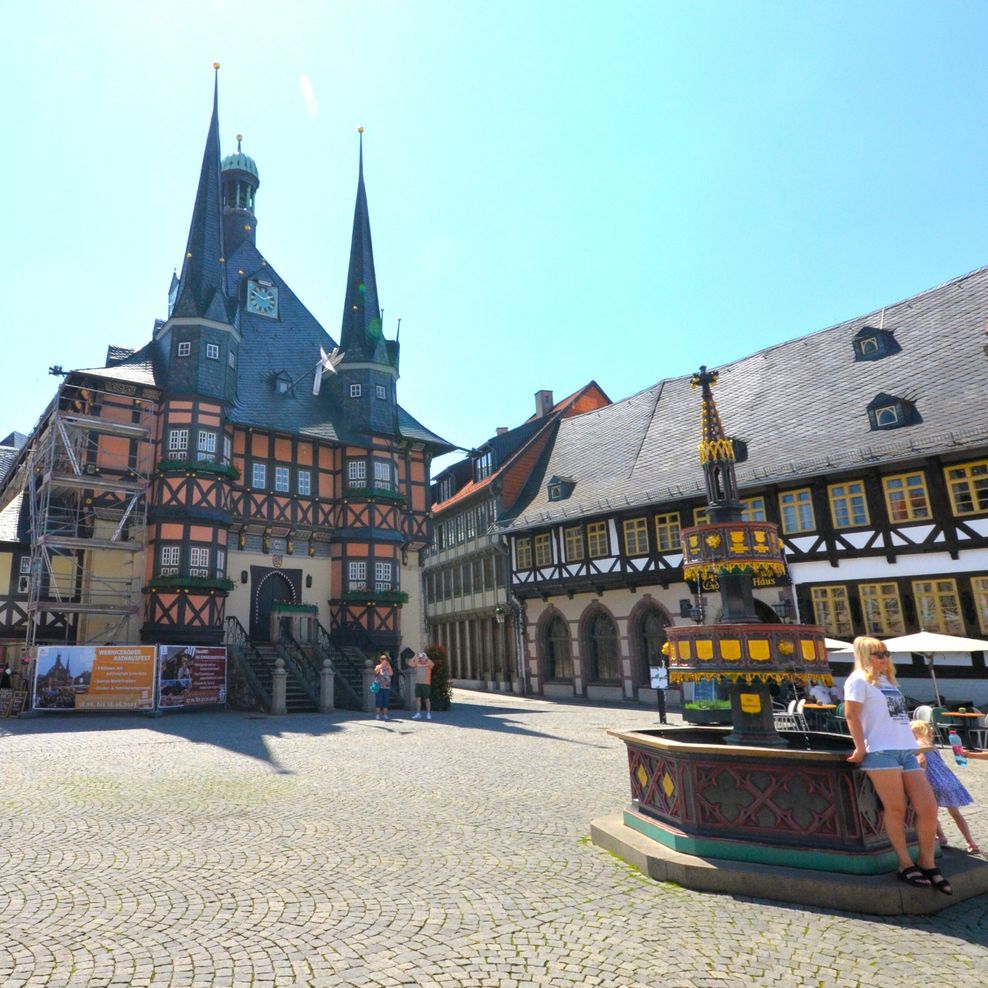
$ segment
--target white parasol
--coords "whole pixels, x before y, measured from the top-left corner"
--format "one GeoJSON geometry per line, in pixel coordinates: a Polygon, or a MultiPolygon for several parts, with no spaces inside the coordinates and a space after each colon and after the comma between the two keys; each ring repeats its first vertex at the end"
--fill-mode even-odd
{"type": "Polygon", "coordinates": [[[988,651],[988,641],[923,631],[912,634],[883,640],[889,652],[910,652],[924,655],[928,664],[938,706],[942,703],[934,670],[933,655],[939,653],[966,653],[974,651],[988,651]]]}

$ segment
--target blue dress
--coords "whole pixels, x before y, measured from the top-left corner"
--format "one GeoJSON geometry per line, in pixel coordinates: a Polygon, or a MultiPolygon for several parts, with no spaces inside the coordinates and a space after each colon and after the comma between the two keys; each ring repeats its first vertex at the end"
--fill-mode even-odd
{"type": "Polygon", "coordinates": [[[965,806],[970,804],[974,801],[968,791],[952,771],[944,762],[936,748],[925,752],[926,765],[925,769],[927,778],[930,783],[936,797],[938,806],[944,808],[965,806]]]}

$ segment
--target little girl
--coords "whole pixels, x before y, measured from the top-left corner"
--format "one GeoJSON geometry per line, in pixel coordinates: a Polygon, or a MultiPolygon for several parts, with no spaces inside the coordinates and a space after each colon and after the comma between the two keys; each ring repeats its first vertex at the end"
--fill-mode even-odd
{"type": "MultiPolygon", "coordinates": [[[[967,852],[973,854],[979,853],[979,849],[972,836],[968,825],[958,807],[971,804],[974,800],[962,783],[944,762],[934,744],[933,726],[926,721],[912,720],[910,727],[921,748],[931,749],[917,755],[936,797],[938,806],[947,809],[967,843],[967,852]]],[[[941,846],[946,846],[948,842],[938,821],[937,826],[937,837],[941,846]]]]}

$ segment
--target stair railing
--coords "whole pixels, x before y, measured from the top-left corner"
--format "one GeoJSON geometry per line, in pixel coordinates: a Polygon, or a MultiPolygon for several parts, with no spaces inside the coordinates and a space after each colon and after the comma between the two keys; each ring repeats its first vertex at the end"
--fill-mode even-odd
{"type": "Polygon", "coordinates": [[[319,679],[309,657],[302,647],[286,628],[280,628],[275,646],[278,653],[282,657],[290,671],[294,674],[302,688],[318,708],[319,702],[319,679]]]}
{"type": "Polygon", "coordinates": [[[228,647],[228,654],[232,655],[238,671],[245,679],[254,695],[261,703],[264,710],[270,711],[272,703],[271,698],[260,682],[247,655],[252,655],[259,664],[263,664],[263,658],[238,619],[232,616],[227,616],[224,623],[224,642],[228,647]]]}
{"type": "Polygon", "coordinates": [[[329,658],[336,674],[334,678],[334,691],[337,695],[335,702],[337,706],[358,710],[363,709],[362,689],[363,679],[363,668],[355,665],[354,661],[337,647],[324,627],[316,620],[316,648],[322,659],[329,658]],[[354,682],[358,684],[355,689],[354,682]]]}

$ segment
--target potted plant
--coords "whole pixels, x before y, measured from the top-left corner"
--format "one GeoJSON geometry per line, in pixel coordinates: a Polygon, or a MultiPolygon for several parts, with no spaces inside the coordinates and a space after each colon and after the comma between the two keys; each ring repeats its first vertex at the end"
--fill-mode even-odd
{"type": "Polygon", "coordinates": [[[729,724],[732,722],[730,701],[726,699],[710,699],[684,703],[683,712],[683,718],[685,722],[697,725],[729,724]]]}

